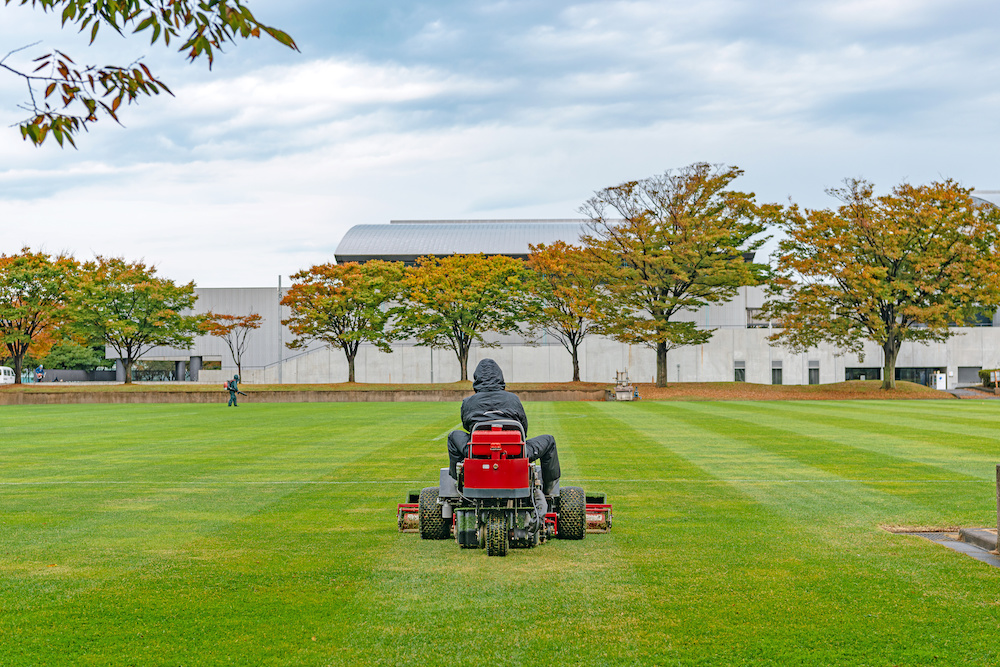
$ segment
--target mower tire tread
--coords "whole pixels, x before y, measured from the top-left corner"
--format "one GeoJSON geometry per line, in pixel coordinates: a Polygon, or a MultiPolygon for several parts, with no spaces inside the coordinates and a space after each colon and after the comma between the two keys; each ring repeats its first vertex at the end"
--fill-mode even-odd
{"type": "Polygon", "coordinates": [[[426,487],[420,491],[418,503],[419,528],[421,539],[442,540],[449,538],[450,527],[443,517],[442,512],[442,506],[438,504],[439,487],[426,487]]]}
{"type": "Polygon", "coordinates": [[[488,518],[486,524],[486,544],[488,556],[506,556],[509,544],[507,523],[504,516],[499,513],[492,513],[488,518]]]}
{"type": "Polygon", "coordinates": [[[581,487],[563,487],[560,491],[560,506],[558,520],[558,537],[562,539],[579,540],[585,538],[587,525],[586,512],[586,497],[584,491],[581,487]]]}

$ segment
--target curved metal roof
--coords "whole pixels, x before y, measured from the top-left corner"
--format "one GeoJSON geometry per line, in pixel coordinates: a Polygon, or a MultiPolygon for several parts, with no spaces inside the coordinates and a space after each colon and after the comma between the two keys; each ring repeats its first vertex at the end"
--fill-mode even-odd
{"type": "Polygon", "coordinates": [[[529,244],[550,244],[560,240],[569,243],[577,243],[585,231],[586,219],[561,220],[466,220],[444,221],[393,221],[389,224],[366,224],[353,226],[340,242],[335,252],[336,263],[361,262],[376,259],[413,263],[420,256],[483,253],[487,255],[506,255],[526,259],[530,251],[529,244]]]}

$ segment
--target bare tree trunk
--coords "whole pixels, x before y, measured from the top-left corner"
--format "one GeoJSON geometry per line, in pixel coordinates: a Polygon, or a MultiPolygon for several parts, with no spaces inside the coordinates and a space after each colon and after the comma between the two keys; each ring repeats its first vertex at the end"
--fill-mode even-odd
{"type": "Polygon", "coordinates": [[[14,366],[15,376],[15,384],[21,384],[22,382],[21,375],[22,377],[23,363],[23,355],[16,355],[12,357],[14,366]]]}
{"type": "Polygon", "coordinates": [[[130,384],[133,382],[132,377],[132,368],[134,361],[131,357],[127,357],[124,361],[125,379],[125,384],[130,384]]]}
{"type": "Polygon", "coordinates": [[[883,346],[884,358],[883,376],[881,389],[886,390],[895,390],[896,386],[895,379],[895,373],[896,361],[899,349],[899,343],[894,340],[894,336],[889,339],[883,346]]]}
{"type": "Polygon", "coordinates": [[[578,351],[578,345],[574,345],[571,352],[573,368],[573,382],[580,382],[579,360],[578,351]]]}
{"type": "Polygon", "coordinates": [[[348,383],[355,383],[355,362],[356,354],[352,354],[348,352],[346,353],[348,365],[348,383]]]}
{"type": "Polygon", "coordinates": [[[656,349],[657,357],[656,363],[657,365],[657,372],[656,387],[667,387],[667,357],[668,349],[665,342],[659,342],[656,349]]]}
{"type": "Polygon", "coordinates": [[[469,351],[469,346],[460,346],[456,353],[461,371],[460,381],[468,381],[468,372],[467,367],[469,351]]]}

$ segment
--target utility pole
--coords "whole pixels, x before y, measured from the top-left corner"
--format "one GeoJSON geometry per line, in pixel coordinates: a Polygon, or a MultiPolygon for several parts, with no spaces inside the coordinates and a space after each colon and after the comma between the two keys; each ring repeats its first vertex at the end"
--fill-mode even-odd
{"type": "Polygon", "coordinates": [[[278,288],[277,292],[278,302],[278,362],[278,384],[282,384],[283,380],[283,325],[281,322],[282,279],[279,273],[278,280],[278,288]]]}

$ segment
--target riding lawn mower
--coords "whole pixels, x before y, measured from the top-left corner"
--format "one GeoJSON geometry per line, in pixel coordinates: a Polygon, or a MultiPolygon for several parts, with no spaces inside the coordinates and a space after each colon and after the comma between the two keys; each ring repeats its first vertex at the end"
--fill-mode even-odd
{"type": "Polygon", "coordinates": [[[447,467],[440,470],[439,487],[425,487],[418,493],[411,493],[407,502],[398,504],[397,522],[401,532],[419,532],[423,539],[443,540],[453,536],[461,549],[485,548],[488,556],[506,556],[509,548],[532,548],[552,538],[582,540],[588,532],[608,532],[612,523],[612,508],[603,494],[587,495],[581,487],[569,486],[561,488],[557,480],[550,488],[542,490],[541,466],[529,463],[523,428],[519,422],[512,420],[495,420],[478,424],[472,430],[467,458],[456,465],[458,480],[451,476],[447,467]]]}

